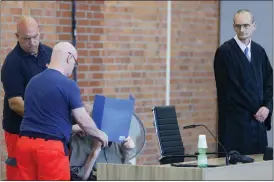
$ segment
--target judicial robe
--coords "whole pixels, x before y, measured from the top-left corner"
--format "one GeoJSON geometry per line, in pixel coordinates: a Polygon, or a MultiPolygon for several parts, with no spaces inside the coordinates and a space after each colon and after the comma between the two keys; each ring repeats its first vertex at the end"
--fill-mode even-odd
{"type": "MultiPolygon", "coordinates": [[[[228,152],[235,149],[243,155],[263,153],[267,144],[267,135],[266,131],[271,129],[271,118],[273,107],[273,71],[266,53],[263,47],[251,40],[251,61],[249,61],[233,37],[220,46],[215,53],[214,64],[214,71],[216,82],[218,110],[218,138],[228,152]],[[256,120],[254,116],[261,106],[267,107],[270,111],[267,119],[262,123],[256,120]]],[[[218,151],[223,152],[222,148],[218,145],[218,151]]]]}

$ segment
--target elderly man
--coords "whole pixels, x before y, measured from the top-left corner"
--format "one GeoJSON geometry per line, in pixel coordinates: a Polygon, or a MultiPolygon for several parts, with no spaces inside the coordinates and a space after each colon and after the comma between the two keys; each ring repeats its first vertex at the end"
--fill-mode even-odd
{"type": "Polygon", "coordinates": [[[15,148],[18,137],[20,125],[24,111],[24,96],[25,88],[31,78],[35,75],[45,70],[48,63],[49,63],[52,52],[52,48],[45,45],[40,42],[40,36],[39,27],[36,21],[32,17],[24,16],[19,19],[17,23],[17,33],[16,31],[17,44],[11,52],[7,56],[2,67],[1,74],[1,79],[5,93],[4,99],[3,114],[3,128],[5,132],[5,139],[8,157],[6,161],[6,174],[7,180],[14,180],[16,176],[17,172],[16,162],[15,155],[15,148]]]}
{"type": "Polygon", "coordinates": [[[70,171],[67,145],[68,145],[72,131],[76,132],[82,130],[87,134],[100,141],[103,147],[107,146],[108,138],[104,132],[100,131],[85,109],[81,99],[80,90],[76,83],[72,80],[68,78],[72,73],[74,67],[77,62],[77,53],[75,49],[70,43],[64,42],[59,42],[53,49],[51,60],[48,69],[37,75],[32,78],[26,88],[25,97],[25,111],[20,130],[20,137],[17,143],[16,157],[19,170],[19,176],[21,180],[70,180],[70,171]],[[79,125],[72,127],[71,120],[71,113],[79,125]]]}
{"type": "MultiPolygon", "coordinates": [[[[87,175],[89,180],[96,180],[95,170],[97,169],[96,164],[93,166],[89,166],[92,160],[93,150],[96,145],[96,140],[89,136],[84,136],[80,133],[79,133],[72,136],[70,144],[71,153],[70,158],[71,180],[83,180],[87,175]]],[[[119,144],[112,142],[108,142],[108,146],[102,149],[96,159],[96,163],[107,163],[124,164],[129,163],[129,152],[135,148],[135,144],[130,136],[124,140],[121,144],[119,144]]],[[[92,115],[92,105],[86,103],[85,108],[89,115],[92,115]]]]}
{"type": "Polygon", "coordinates": [[[214,67],[217,89],[219,122],[218,127],[219,140],[223,144],[227,151],[236,150],[244,155],[263,153],[267,145],[267,136],[266,131],[271,129],[271,118],[273,107],[273,70],[271,66],[265,50],[262,46],[252,40],[251,37],[256,27],[253,15],[249,10],[240,10],[233,16],[233,25],[236,35],[235,37],[227,41],[217,49],[214,62],[214,67]]]}

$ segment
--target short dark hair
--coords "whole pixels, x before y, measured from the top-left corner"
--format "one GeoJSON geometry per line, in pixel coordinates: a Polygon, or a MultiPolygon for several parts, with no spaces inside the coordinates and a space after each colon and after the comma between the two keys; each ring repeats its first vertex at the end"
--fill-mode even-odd
{"type": "Polygon", "coordinates": [[[235,17],[237,14],[244,13],[246,12],[250,14],[252,18],[252,23],[254,23],[255,19],[254,20],[254,16],[251,11],[250,11],[246,9],[242,9],[238,10],[234,15],[233,18],[233,23],[235,23],[235,17]]]}

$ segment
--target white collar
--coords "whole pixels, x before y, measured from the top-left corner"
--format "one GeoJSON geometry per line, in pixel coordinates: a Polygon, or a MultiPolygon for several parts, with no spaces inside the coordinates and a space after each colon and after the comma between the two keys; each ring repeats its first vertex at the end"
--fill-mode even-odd
{"type": "Polygon", "coordinates": [[[251,38],[249,44],[247,46],[242,42],[238,39],[237,34],[234,38],[239,46],[244,53],[245,48],[248,47],[248,50],[251,51],[251,48],[250,50],[251,46],[251,38]]]}

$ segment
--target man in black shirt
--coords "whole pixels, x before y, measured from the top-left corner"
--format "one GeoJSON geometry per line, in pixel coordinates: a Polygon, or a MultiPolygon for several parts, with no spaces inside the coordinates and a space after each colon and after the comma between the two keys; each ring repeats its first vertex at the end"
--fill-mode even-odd
{"type": "Polygon", "coordinates": [[[33,17],[23,16],[17,23],[17,30],[16,35],[17,39],[17,43],[13,50],[9,53],[5,59],[1,72],[1,79],[5,93],[4,99],[3,120],[2,124],[5,132],[5,139],[8,156],[8,158],[6,161],[6,172],[7,180],[15,180],[17,172],[16,161],[15,156],[16,142],[18,138],[21,120],[24,113],[24,96],[25,88],[31,78],[46,69],[51,57],[52,52],[52,48],[45,45],[40,42],[40,37],[39,26],[36,21],[33,17]]]}

